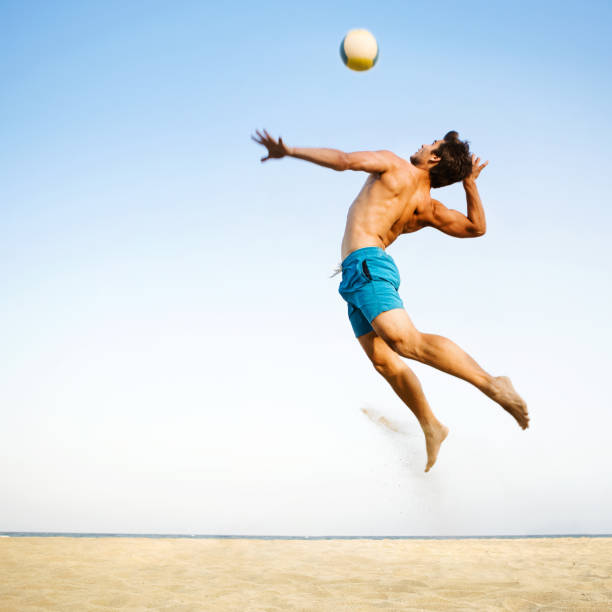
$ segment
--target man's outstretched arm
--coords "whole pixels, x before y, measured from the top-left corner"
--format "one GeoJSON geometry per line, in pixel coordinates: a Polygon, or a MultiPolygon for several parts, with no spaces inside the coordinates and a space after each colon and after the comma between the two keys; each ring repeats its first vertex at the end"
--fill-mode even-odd
{"type": "Polygon", "coordinates": [[[369,151],[349,153],[335,149],[323,148],[309,148],[287,147],[280,138],[276,141],[263,129],[263,134],[256,130],[257,137],[251,136],[254,141],[265,146],[268,151],[268,156],[261,158],[262,162],[272,159],[278,159],[287,156],[305,160],[337,171],[354,170],[375,173],[385,172],[394,164],[396,156],[389,151],[369,151]]]}
{"type": "Polygon", "coordinates": [[[476,184],[476,179],[488,162],[479,165],[480,159],[473,155],[473,172],[463,181],[467,202],[467,216],[455,210],[449,209],[437,200],[433,199],[429,222],[426,224],[452,236],[461,238],[476,237],[483,235],[486,230],[486,218],[476,184]]]}

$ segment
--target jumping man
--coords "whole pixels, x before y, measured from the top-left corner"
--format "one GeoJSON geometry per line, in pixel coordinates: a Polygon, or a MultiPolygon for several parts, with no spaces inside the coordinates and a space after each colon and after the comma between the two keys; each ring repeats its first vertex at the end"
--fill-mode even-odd
{"type": "Polygon", "coordinates": [[[438,421],[430,407],[417,377],[400,357],[416,360],[470,382],[514,417],[522,429],[528,428],[529,420],[526,404],[513,387],[509,378],[491,376],[454,342],[442,336],[424,333],[416,329],[404,308],[398,292],[400,278],[395,262],[384,250],[401,234],[411,233],[426,227],[433,227],[454,237],[467,238],[482,236],[486,228],[485,215],[475,181],[487,163],[470,154],[468,143],[459,140],[457,131],[448,132],[444,138],[422,146],[408,161],[387,150],[346,153],[336,149],[287,147],[279,137],[278,142],[264,130],[251,138],[267,148],[268,154],[261,161],[289,156],[308,161],[339,171],[350,170],[369,172],[367,180],[348,212],[345,231],[341,246],[342,276],[339,292],[348,304],[348,316],[356,337],[377,371],[387,380],[397,394],[416,416],[424,432],[428,458],[425,472],[434,466],[441,444],[448,434],[448,428],[438,421]],[[448,185],[463,181],[467,202],[467,216],[446,207],[430,195],[430,189],[448,185]]]}

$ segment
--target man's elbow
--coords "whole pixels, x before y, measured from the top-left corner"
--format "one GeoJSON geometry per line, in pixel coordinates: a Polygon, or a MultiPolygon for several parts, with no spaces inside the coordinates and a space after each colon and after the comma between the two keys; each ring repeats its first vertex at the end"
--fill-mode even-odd
{"type": "Polygon", "coordinates": [[[349,154],[345,152],[340,152],[337,160],[333,168],[334,170],[339,171],[345,171],[351,169],[351,160],[349,154]]]}
{"type": "Polygon", "coordinates": [[[474,238],[483,236],[486,232],[486,226],[470,226],[468,229],[468,237],[474,238]]]}

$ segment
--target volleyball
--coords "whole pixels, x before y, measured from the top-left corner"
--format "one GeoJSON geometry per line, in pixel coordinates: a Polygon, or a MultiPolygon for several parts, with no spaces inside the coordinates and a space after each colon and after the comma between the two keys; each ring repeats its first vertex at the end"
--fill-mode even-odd
{"type": "Polygon", "coordinates": [[[353,29],[348,32],[342,41],[340,48],[340,55],[345,65],[349,68],[356,71],[364,71],[373,67],[376,63],[378,59],[378,45],[376,39],[368,30],[362,29],[353,29]]]}

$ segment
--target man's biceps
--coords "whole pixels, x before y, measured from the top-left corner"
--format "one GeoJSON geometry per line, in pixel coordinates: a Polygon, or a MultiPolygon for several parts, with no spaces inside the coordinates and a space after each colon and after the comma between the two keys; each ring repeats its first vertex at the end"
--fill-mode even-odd
{"type": "Polygon", "coordinates": [[[457,226],[466,228],[472,225],[472,223],[467,216],[459,211],[451,209],[448,209],[448,216],[449,220],[451,220],[453,224],[457,225],[457,226]]]}
{"type": "Polygon", "coordinates": [[[454,229],[455,232],[458,237],[469,238],[481,236],[484,232],[480,231],[474,224],[473,222],[466,217],[464,219],[461,223],[457,223],[454,229]]]}
{"type": "Polygon", "coordinates": [[[346,157],[349,169],[356,170],[360,170],[372,172],[387,170],[389,163],[386,157],[377,152],[356,152],[354,153],[347,153],[346,157]]]}
{"type": "Polygon", "coordinates": [[[453,223],[441,226],[437,228],[444,233],[454,237],[461,238],[466,238],[475,237],[477,234],[469,230],[465,225],[461,224],[453,223]]]}
{"type": "Polygon", "coordinates": [[[443,226],[454,224],[461,220],[461,217],[466,218],[462,214],[455,210],[447,208],[446,206],[436,201],[433,215],[434,219],[438,225],[445,225],[443,226]]]}
{"type": "Polygon", "coordinates": [[[348,169],[355,170],[361,170],[367,161],[367,159],[363,153],[357,152],[352,153],[345,153],[344,158],[348,169]]]}
{"type": "Polygon", "coordinates": [[[437,216],[434,226],[446,233],[459,237],[466,237],[471,236],[475,233],[473,223],[464,215],[458,211],[447,209],[445,211],[437,216]]]}

